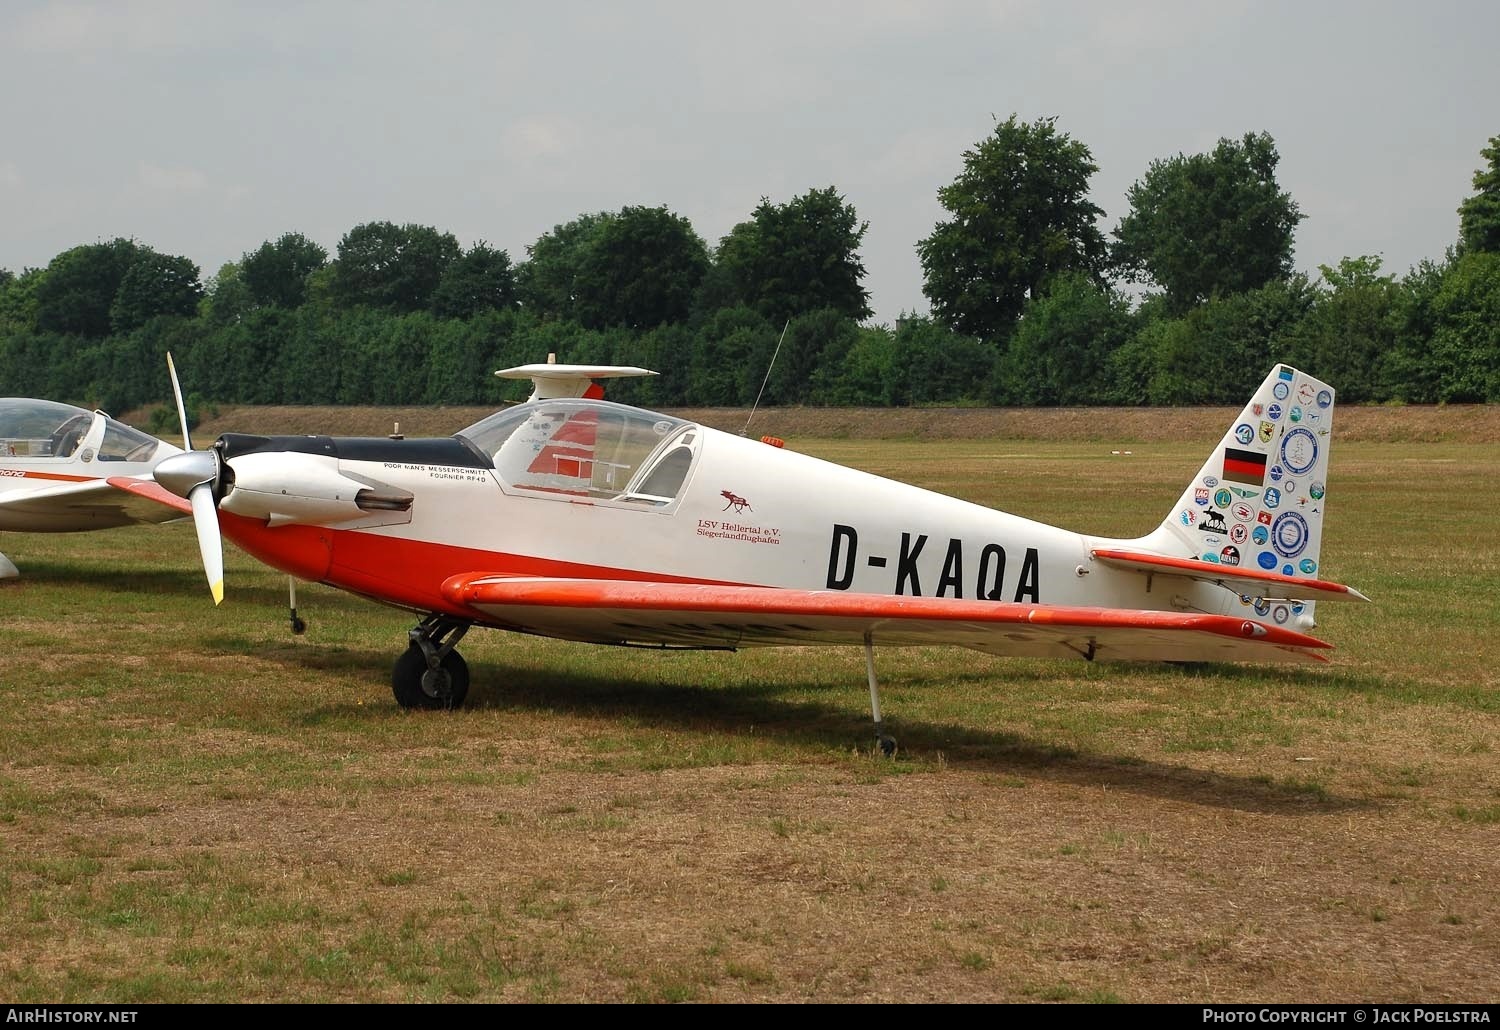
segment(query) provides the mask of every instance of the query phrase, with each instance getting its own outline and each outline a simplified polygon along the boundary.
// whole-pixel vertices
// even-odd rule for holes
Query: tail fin
[[[1333,388],[1285,364],[1274,367],[1230,426],[1160,527],[1144,543],[1158,551],[1218,564],[1311,579],[1318,577],[1334,409]],[[1312,601],[1306,601],[1304,610],[1296,612],[1298,624],[1312,624]]]

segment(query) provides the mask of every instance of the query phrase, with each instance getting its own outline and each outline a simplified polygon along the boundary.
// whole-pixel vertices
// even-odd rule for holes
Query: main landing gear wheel
[[[897,741],[893,738],[883,734],[877,735],[877,745],[882,755],[888,758],[893,757],[896,753],[898,749]]]
[[[469,686],[469,672],[466,661],[455,651],[451,651],[441,659],[438,669],[430,669],[421,648],[414,644],[395,662],[392,678],[392,689],[396,700],[402,708],[436,710],[459,708],[464,703]]]
[[[393,695],[402,707],[410,709],[451,709],[461,706],[466,697],[469,685],[468,665],[454,648],[470,627],[471,623],[434,613],[428,616],[408,633],[410,644],[408,649],[395,663],[392,678]]]

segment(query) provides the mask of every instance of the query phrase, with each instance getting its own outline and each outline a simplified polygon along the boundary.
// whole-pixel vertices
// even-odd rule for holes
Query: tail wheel
[[[414,644],[395,662],[392,677],[392,689],[396,700],[401,707],[409,709],[442,710],[460,707],[466,698],[469,686],[469,671],[466,661],[455,651],[450,651],[442,657],[437,669],[430,668],[421,648]]]

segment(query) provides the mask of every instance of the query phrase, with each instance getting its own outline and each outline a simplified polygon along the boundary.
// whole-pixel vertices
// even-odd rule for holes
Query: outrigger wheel
[[[469,627],[468,623],[432,615],[409,632],[410,646],[395,662],[392,677],[393,694],[400,707],[411,709],[451,709],[460,707],[466,698],[470,679],[467,663],[454,648]]]

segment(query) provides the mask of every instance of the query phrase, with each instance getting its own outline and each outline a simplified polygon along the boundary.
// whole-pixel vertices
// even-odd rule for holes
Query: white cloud
[[[165,167],[142,160],[137,162],[137,179],[140,184],[150,189],[168,192],[200,192],[209,186],[207,176],[198,169],[183,167]]]
[[[564,117],[539,115],[519,119],[513,122],[504,130],[503,137],[507,156],[533,160],[565,156],[576,148],[580,134],[576,124]]]
[[[13,45],[23,50],[52,55],[93,56],[124,52],[154,52],[173,51],[198,44],[220,33],[223,21],[217,4],[179,0],[154,0],[150,2],[116,3],[46,3],[20,17],[10,35]]]

